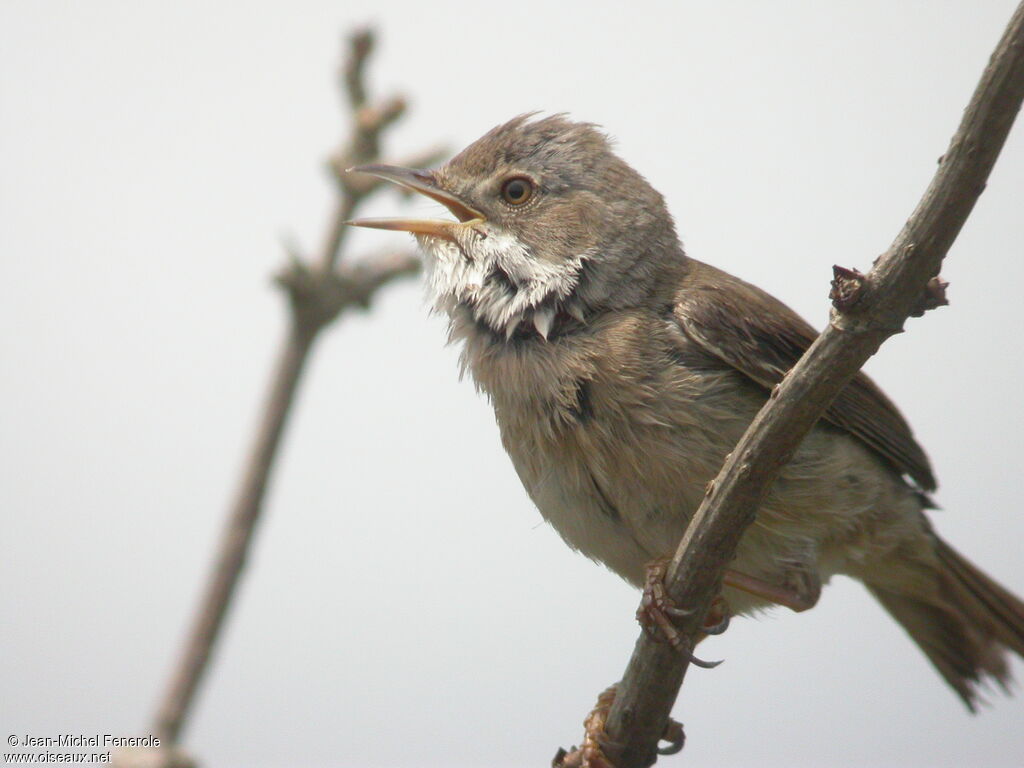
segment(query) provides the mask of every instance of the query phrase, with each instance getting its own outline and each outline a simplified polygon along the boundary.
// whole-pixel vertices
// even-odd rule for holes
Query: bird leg
[[[664,583],[670,559],[664,556],[646,565],[647,574],[637,618],[642,627],[656,640],[669,642],[676,649],[683,653],[683,638],[677,627],[677,621],[692,614],[691,610],[676,606],[668,596]],[[807,610],[816,604],[821,592],[821,584],[815,575],[806,568],[796,565],[787,571],[783,584],[776,584],[733,570],[725,570],[722,585],[749,593],[797,612]],[[728,605],[720,594],[713,600],[700,631],[704,636],[721,634],[728,628],[730,615]],[[703,662],[691,656],[691,662],[701,667],[714,666],[718,664]]]
[[[800,612],[810,609],[817,603],[821,590],[820,580],[804,568],[796,567],[786,572],[784,584],[778,585],[732,570],[726,570],[723,577],[723,585],[747,592],[776,604],[787,607],[796,612]]]
[[[585,734],[582,744],[579,748],[574,746],[570,751],[559,749],[552,762],[552,768],[616,768],[604,752],[604,745],[612,746],[605,731],[605,724],[617,691],[618,683],[608,688],[599,695],[596,705],[584,721]],[[668,742],[667,746],[658,748],[658,754],[664,755],[674,754],[682,750],[685,740],[685,735],[682,724],[669,718],[661,740]]]
[[[706,668],[717,666],[720,662],[705,662],[693,656],[676,624],[677,620],[691,615],[694,611],[674,605],[665,588],[665,579],[671,558],[663,557],[648,563],[642,600],[636,616],[644,630],[656,640],[668,643],[679,652],[689,654],[691,663]],[[816,578],[806,569],[796,567],[787,572],[783,585],[778,585],[732,570],[725,571],[722,585],[744,591],[798,611],[807,610],[817,602],[821,587]],[[614,748],[605,731],[605,725],[618,686],[613,685],[600,694],[594,708],[584,721],[585,734],[582,745],[569,751],[560,748],[552,763],[553,768],[616,768],[605,752],[605,747]],[[730,615],[728,605],[721,594],[712,601],[701,628],[701,637],[723,633],[729,625]],[[658,748],[658,755],[674,754],[682,749],[685,739],[682,724],[669,718],[662,739],[669,745]]]
[[[664,556],[648,563],[646,567],[646,577],[641,603],[637,611],[637,620],[645,631],[654,639],[662,642],[667,641],[677,652],[690,654],[690,662],[703,668],[712,668],[722,662],[706,662],[692,655],[685,645],[683,638],[676,625],[676,621],[692,614],[692,610],[680,608],[673,603],[666,590],[664,582],[670,559]],[[704,635],[720,634],[725,631],[729,623],[729,615],[728,606],[720,595],[714,599],[701,629]]]

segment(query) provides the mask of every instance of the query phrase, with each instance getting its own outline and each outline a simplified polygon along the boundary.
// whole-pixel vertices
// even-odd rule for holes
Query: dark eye
[[[524,204],[531,199],[534,193],[534,185],[530,179],[522,177],[516,177],[508,180],[503,184],[501,191],[502,198],[509,204],[515,206],[519,206]]]

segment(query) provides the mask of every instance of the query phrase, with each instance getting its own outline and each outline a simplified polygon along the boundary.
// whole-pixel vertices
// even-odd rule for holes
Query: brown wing
[[[707,352],[766,388],[772,388],[798,360],[818,335],[813,328],[788,307],[756,287],[703,263],[691,260],[688,279],[677,297],[675,316],[684,332]],[[902,474],[908,475],[925,491],[935,490],[936,484],[927,456],[915,440],[909,426],[895,406],[865,374],[859,373],[838,395],[823,417],[859,439]]]

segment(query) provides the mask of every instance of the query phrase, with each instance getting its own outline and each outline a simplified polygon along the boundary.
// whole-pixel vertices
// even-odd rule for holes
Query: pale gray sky
[[[282,262],[282,235],[316,248],[332,198],[320,164],[346,129],[335,82],[341,34],[359,22],[376,22],[383,42],[370,70],[377,93],[408,93],[413,110],[388,144],[396,158],[439,140],[459,148],[514,113],[562,110],[607,127],[624,157],[665,193],[689,252],[767,288],[821,326],[832,263],[865,268],[889,243],[925,188],[1014,2],[706,3],[519,3],[494,6],[448,2],[64,2],[5,0],[0,5],[0,519],[0,734],[144,733],[216,543],[282,328],[281,305],[267,278]],[[348,318],[316,349],[243,589],[186,737],[188,748],[215,768],[546,765],[557,746],[577,742],[592,699],[621,672],[638,631],[632,617],[639,596],[613,575],[569,551],[533,510],[500,446],[489,407],[458,374],[440,319],[427,317],[418,284],[390,290],[371,315]],[[839,580],[812,612],[739,621],[700,650],[727,662],[714,671],[692,670],[676,712],[689,731],[686,754],[665,766],[1017,766],[1024,763],[1024,699],[992,694],[993,707],[971,718],[906,637],[857,584]],[[1024,125],[1018,125],[946,267],[952,305],[913,322],[868,367],[904,411],[935,463],[941,484],[936,525],[953,544],[1016,592],[1024,594],[1023,525],[1018,476],[1024,445],[1020,287],[1024,282]],[[353,254],[405,241],[377,232],[359,232]],[[367,214],[395,214],[402,203],[383,197]]]

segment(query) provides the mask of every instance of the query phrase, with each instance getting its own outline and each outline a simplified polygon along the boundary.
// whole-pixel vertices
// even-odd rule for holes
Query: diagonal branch
[[[937,276],[941,263],[978,199],[1024,98],[1024,3],[1015,12],[984,73],[935,176],[910,219],[890,247],[867,275],[837,269],[831,323],[777,388],[723,466],[682,539],[667,577],[667,589],[675,603],[696,608],[680,628],[692,647],[711,598],[721,590],[722,573],[775,477],[835,396],[888,337],[902,331],[904,320],[945,302],[942,282]],[[618,768],[638,768],[654,763],[658,736],[663,732],[687,668],[687,658],[641,633],[608,717],[606,752]]]

